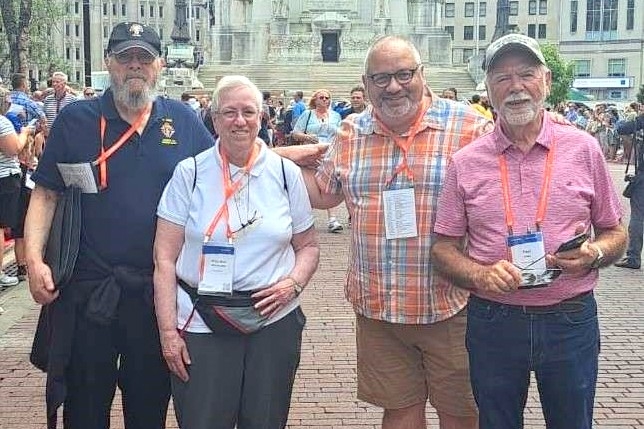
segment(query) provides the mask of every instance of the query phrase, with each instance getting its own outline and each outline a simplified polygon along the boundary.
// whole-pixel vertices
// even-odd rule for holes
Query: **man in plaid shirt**
[[[470,388],[465,338],[467,292],[454,287],[434,273],[430,256],[435,208],[451,154],[492,127],[491,123],[464,104],[440,98],[427,87],[419,52],[408,40],[395,36],[387,36],[375,42],[368,52],[362,79],[372,107],[345,120],[317,170],[304,170],[312,205],[320,209],[333,207],[345,201],[352,218],[351,254],[345,293],[357,314],[358,398],[384,408],[382,428],[426,428],[425,409],[427,399],[437,409],[441,428],[476,428],[477,412]],[[292,158],[297,150],[301,156],[307,149],[302,146],[278,151]],[[316,147],[308,148],[311,159]]]

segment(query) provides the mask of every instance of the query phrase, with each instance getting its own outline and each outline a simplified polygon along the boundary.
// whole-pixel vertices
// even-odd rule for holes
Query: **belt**
[[[476,301],[480,304],[507,308],[513,311],[525,314],[538,315],[560,313],[572,313],[581,311],[586,307],[586,303],[582,300],[593,293],[591,290],[567,299],[555,304],[542,306],[538,306],[526,305],[527,306],[506,304],[481,298],[475,295],[470,295],[470,300]]]

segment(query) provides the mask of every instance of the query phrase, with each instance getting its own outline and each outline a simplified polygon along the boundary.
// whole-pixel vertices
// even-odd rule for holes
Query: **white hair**
[[[257,110],[261,110],[263,101],[263,97],[261,92],[255,84],[251,80],[244,76],[238,75],[229,75],[221,78],[217,84],[212,96],[212,111],[216,111],[219,107],[221,94],[226,93],[234,88],[245,87],[250,89],[255,93],[256,103]]]
[[[63,72],[57,71],[52,74],[52,78],[58,78],[62,79],[65,84],[68,80],[68,75]]]

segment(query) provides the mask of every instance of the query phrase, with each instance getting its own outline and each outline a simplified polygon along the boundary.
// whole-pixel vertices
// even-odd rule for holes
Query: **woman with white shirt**
[[[225,76],[214,90],[212,112],[219,136],[214,147],[178,165],[160,200],[155,245],[155,303],[163,353],[172,375],[173,400],[180,427],[188,429],[283,428],[286,424],[295,374],[299,363],[302,330],[305,322],[298,297],[318,267],[319,251],[308,195],[299,167],[271,151],[257,138],[261,120],[262,96],[256,86],[243,76]]]

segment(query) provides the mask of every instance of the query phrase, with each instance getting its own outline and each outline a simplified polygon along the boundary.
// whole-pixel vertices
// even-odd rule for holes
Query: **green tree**
[[[572,63],[568,62],[561,57],[557,47],[553,44],[548,43],[541,46],[541,49],[545,58],[547,67],[552,71],[552,85],[550,94],[546,101],[552,105],[555,106],[564,101],[568,98],[568,92],[573,80],[573,68]]]
[[[64,7],[70,0],[0,0],[0,12],[5,35],[9,48],[8,52],[1,53],[0,66],[9,60],[11,72],[27,73],[30,67],[36,67],[46,70],[53,68],[63,68],[61,58],[54,53],[51,41],[52,35],[61,30],[56,27],[56,23],[61,23],[64,15]]]
[[[640,103],[644,103],[644,84],[642,84],[639,89],[639,91],[637,95],[636,96],[638,102]]]

